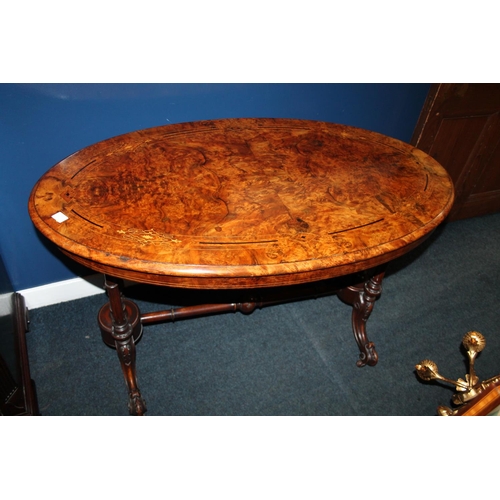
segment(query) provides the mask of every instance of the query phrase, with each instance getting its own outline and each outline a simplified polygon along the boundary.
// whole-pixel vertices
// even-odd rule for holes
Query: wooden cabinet
[[[429,154],[442,164],[450,174],[455,185],[456,199],[448,220],[457,220],[500,211],[500,84],[433,84],[431,88],[410,143]]]

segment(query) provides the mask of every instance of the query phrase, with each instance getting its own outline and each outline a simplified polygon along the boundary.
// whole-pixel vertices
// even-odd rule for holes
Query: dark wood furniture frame
[[[39,414],[35,385],[30,375],[29,362],[26,339],[26,333],[29,329],[29,317],[23,296],[12,291],[11,285],[1,259],[0,260],[0,277],[2,292],[0,298],[0,415],[7,416],[26,416]]]
[[[385,265],[380,267],[342,279],[332,279],[305,286],[295,286],[275,288],[268,290],[255,290],[247,291],[248,300],[240,302],[205,304],[182,307],[176,307],[161,311],[141,313],[137,304],[123,295],[124,286],[122,280],[108,275],[104,276],[104,285],[109,301],[103,305],[98,314],[98,322],[104,343],[116,349],[129,392],[129,412],[133,415],[143,415],[147,410],[145,401],[142,397],[138,385],[136,373],[136,346],[143,333],[143,325],[172,322],[191,318],[239,311],[244,314],[250,314],[258,308],[335,294],[345,303],[352,306],[352,325],[354,337],[359,350],[359,358],[356,363],[358,367],[375,366],[378,360],[375,344],[368,339],[366,325],[374,306],[382,291],[382,280],[385,273]]]

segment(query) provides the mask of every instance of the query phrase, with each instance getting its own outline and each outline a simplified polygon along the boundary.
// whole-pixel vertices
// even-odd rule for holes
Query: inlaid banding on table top
[[[87,218],[76,211],[77,210],[72,209],[71,212],[86,222],[102,229],[104,226],[93,221]]]
[[[75,173],[71,176],[71,179],[73,179],[78,175],[81,173],[88,167],[97,161],[97,159],[94,159],[81,168]]]
[[[424,192],[427,191],[428,186],[429,182],[429,176],[426,172],[426,179],[424,188]]]
[[[385,220],[382,218],[380,219],[356,226],[351,227],[334,231],[328,232],[328,234],[333,235],[355,230],[359,229],[376,224]]]
[[[275,240],[268,240],[246,241],[199,241],[198,244],[207,246],[214,245],[230,245],[228,246],[234,245],[238,246],[239,245],[262,245],[272,243],[276,243],[279,241],[274,239]]]
[[[335,124],[287,119],[232,119],[171,125],[134,132],[106,140],[88,147],[64,159],[43,176],[33,190],[30,200],[30,214],[37,228],[65,251],[99,264],[99,269],[106,265],[156,274],[168,273],[171,266],[179,276],[184,266],[201,266],[213,273],[231,267],[233,275],[241,265],[241,275],[275,273],[280,275],[352,264],[362,260],[364,266],[385,253],[396,252],[424,236],[443,220],[453,201],[453,188],[448,175],[431,157],[405,143],[371,132]],[[60,223],[51,217],[59,211],[70,218]]]

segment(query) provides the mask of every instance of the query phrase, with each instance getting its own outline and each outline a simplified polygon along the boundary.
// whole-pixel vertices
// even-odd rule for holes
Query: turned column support
[[[119,280],[105,276],[104,287],[108,296],[108,303],[101,308],[98,315],[98,321],[103,340],[106,344],[116,349],[129,393],[129,400],[128,407],[131,415],[143,415],[146,411],[146,406],[138,387],[136,373],[136,349],[135,344],[142,334],[142,327],[139,309],[135,303],[122,297]]]
[[[338,297],[353,308],[352,315],[352,324],[354,336],[359,348],[360,352],[359,358],[356,364],[360,367],[367,365],[372,366],[376,365],[378,361],[378,355],[375,349],[375,344],[368,339],[366,332],[366,324],[372,312],[375,302],[381,294],[382,290],[382,281],[386,270],[378,272],[363,283],[347,287],[338,292]]]

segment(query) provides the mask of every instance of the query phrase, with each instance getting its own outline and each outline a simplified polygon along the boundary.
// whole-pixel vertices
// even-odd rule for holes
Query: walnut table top
[[[409,250],[443,221],[453,203],[453,185],[446,171],[429,156],[405,143],[373,132],[330,123],[284,119],[229,119],[169,125],[130,133],[97,143],[68,157],[49,170],[34,187],[29,203],[30,216],[38,229],[73,259],[97,271],[136,281],[191,288],[248,288],[300,283],[344,275],[386,262]]]

